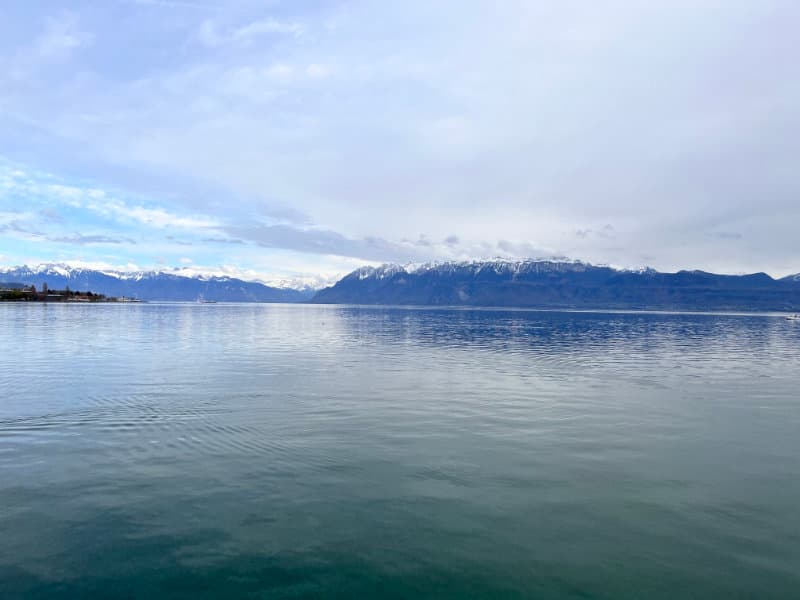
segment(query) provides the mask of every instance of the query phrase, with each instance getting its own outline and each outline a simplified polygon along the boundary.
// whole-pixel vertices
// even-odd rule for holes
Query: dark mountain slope
[[[250,282],[228,277],[189,277],[160,272],[121,273],[72,268],[61,265],[49,265],[35,268],[21,267],[6,270],[0,274],[1,279],[36,286],[39,290],[45,282],[52,289],[63,289],[67,287],[73,290],[90,291],[108,296],[123,296],[149,300],[193,301],[201,297],[207,301],[234,302],[300,302],[308,299],[314,293],[309,290],[284,289],[271,287],[257,282]]]
[[[389,265],[362,268],[348,275],[333,286],[319,291],[311,301],[317,303],[391,304],[406,305],[462,305],[512,307],[690,310],[800,310],[800,280],[775,280],[763,273],[742,276],[720,275],[699,271],[682,271],[675,273],[661,273],[653,270],[627,271],[577,262],[557,261],[501,261],[492,261],[430,264],[414,268]]]

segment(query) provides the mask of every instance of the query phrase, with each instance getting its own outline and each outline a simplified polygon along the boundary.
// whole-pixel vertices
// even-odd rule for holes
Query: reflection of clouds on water
[[[78,597],[114,585],[139,597],[173,584],[188,592],[300,595],[339,586],[351,597],[376,597],[389,584],[422,593],[431,580],[446,581],[449,590],[498,598],[511,588],[522,598],[566,575],[576,555],[591,571],[590,584],[615,578],[619,563],[643,586],[668,561],[685,581],[706,581],[693,558],[698,552],[727,572],[734,589],[760,589],[757,563],[742,564],[728,540],[746,540],[753,553],[796,565],[797,543],[787,532],[800,495],[796,482],[800,329],[781,318],[754,316],[611,314],[325,306],[144,304],[125,306],[0,306],[0,343],[15,350],[0,362],[0,388],[15,391],[0,401],[0,521],[6,553],[0,553],[0,580],[20,596],[57,589]],[[797,576],[777,569],[768,578],[789,585]],[[542,572],[531,567],[531,556],[543,557]]]

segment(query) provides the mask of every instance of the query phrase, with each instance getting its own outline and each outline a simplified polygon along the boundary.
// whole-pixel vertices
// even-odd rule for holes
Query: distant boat
[[[800,314],[791,314],[793,315],[788,315],[785,317],[787,320],[794,321],[800,321]]]
[[[203,296],[202,294],[199,294],[196,301],[201,304],[215,304],[218,302],[211,300],[206,300]]]

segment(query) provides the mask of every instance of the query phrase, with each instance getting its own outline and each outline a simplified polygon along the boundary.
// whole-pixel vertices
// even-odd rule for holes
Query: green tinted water
[[[800,575],[800,326],[776,317],[545,313],[514,311],[429,310],[267,305],[151,305],[119,306],[2,305],[0,315],[0,597],[257,598],[551,598],[798,597]]]

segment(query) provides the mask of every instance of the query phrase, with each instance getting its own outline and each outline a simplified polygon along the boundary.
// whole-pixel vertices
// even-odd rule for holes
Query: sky
[[[0,266],[54,262],[125,270],[171,269],[321,285],[365,264],[490,258],[562,257],[627,268],[700,269],[726,273],[767,272],[777,277],[800,271],[800,181],[797,164],[800,153],[800,2],[764,0],[530,1],[408,0],[404,2],[205,0],[8,0],[0,20]]]

